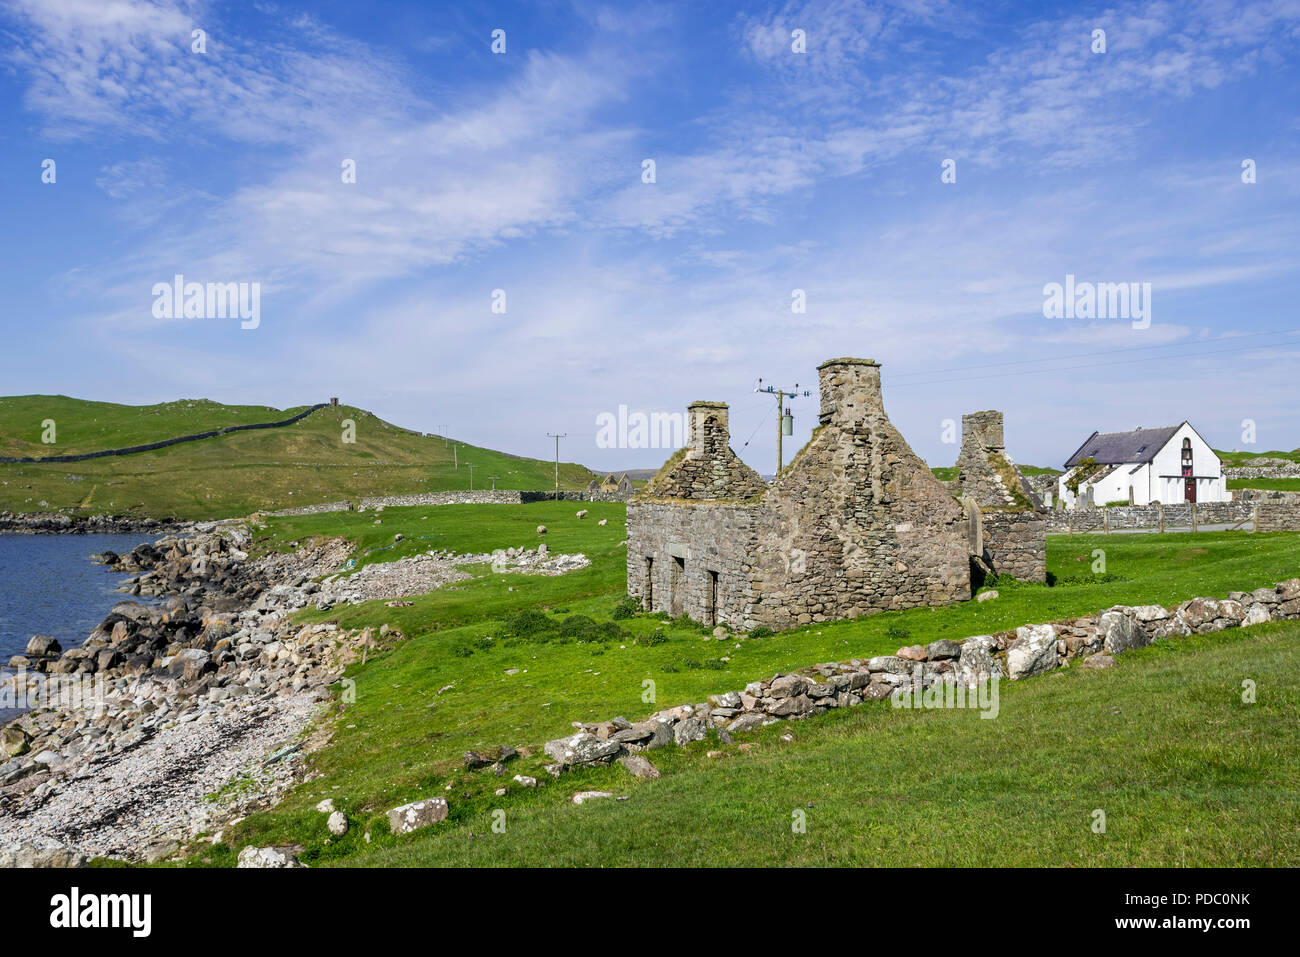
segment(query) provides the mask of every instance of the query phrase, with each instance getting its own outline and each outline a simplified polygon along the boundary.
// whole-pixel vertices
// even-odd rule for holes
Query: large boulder
[[[34,635],[27,644],[25,654],[29,657],[51,657],[58,654],[62,651],[62,646],[54,637],[47,635]]]
[[[291,848],[246,846],[240,852],[237,859],[237,868],[297,868],[306,867],[296,857]]]
[[[1104,613],[1098,618],[1103,636],[1103,651],[1110,656],[1136,648],[1143,647],[1150,643],[1150,637],[1137,620],[1123,611],[1113,610]]]
[[[1178,616],[1193,633],[1208,633],[1240,625],[1245,616],[1245,610],[1241,603],[1233,600],[1220,600],[1209,598],[1196,598],[1182,604],[1178,610]]]
[[[678,722],[674,729],[674,740],[677,745],[684,746],[690,743],[704,739],[708,731],[708,726],[705,721],[692,717]]]
[[[84,867],[86,863],[86,856],[75,848],[66,846],[49,837],[38,837],[13,846],[0,848],[0,868],[77,868]]]
[[[549,741],[544,746],[545,753],[558,763],[565,766],[607,764],[623,752],[624,747],[621,743],[607,739],[603,740],[592,734],[585,732],[580,732],[569,737]]]
[[[1052,625],[1034,625],[1022,626],[1016,630],[1016,638],[1007,651],[1007,667],[1009,679],[1016,680],[1049,671],[1058,666],[1057,637]]]
[[[660,773],[654,765],[646,758],[640,755],[628,755],[618,759],[620,764],[634,777],[648,779],[660,778]]]
[[[995,656],[998,649],[996,639],[991,636],[975,636],[967,639],[961,643],[955,673],[958,681],[967,687],[972,688],[995,677],[1000,678],[1004,676],[1002,665]]]
[[[893,674],[904,675],[910,673],[911,663],[897,656],[877,656],[870,659],[867,663],[868,670],[872,672],[883,672]]]
[[[449,808],[446,799],[442,797],[434,797],[400,806],[386,812],[390,830],[394,834],[405,834],[447,819]]]
[[[809,678],[799,675],[781,675],[771,680],[768,692],[769,696],[775,698],[791,698],[806,693],[812,683]]]
[[[959,659],[962,647],[960,643],[946,639],[940,639],[929,644],[926,649],[928,660],[933,661]]]

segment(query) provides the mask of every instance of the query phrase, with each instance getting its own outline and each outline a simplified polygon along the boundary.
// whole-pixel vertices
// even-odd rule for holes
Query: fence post
[[[1252,511],[1252,532],[1258,532],[1259,528],[1259,507],[1258,503],[1254,503]]]
[[[1198,532],[1198,526],[1197,507],[1196,503],[1191,503],[1191,529],[1193,533]]]
[[[1104,526],[1105,534],[1110,534],[1110,514],[1108,508],[1104,508]]]
[[[1159,526],[1159,534],[1165,534],[1165,522],[1162,503],[1157,503]]]

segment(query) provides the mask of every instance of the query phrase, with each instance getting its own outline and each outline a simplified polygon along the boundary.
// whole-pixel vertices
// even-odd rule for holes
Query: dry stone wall
[[[1062,509],[1049,511],[1047,516],[1048,532],[1084,532],[1105,530],[1109,519],[1109,529],[1114,530],[1160,527],[1162,511],[1165,527],[1190,527],[1192,519],[1191,504],[1181,505],[1120,506],[1107,508]],[[1234,524],[1251,521],[1254,515],[1254,503],[1247,501],[1197,503],[1196,518],[1198,525],[1215,524]]]
[[[620,716],[603,722],[574,722],[575,734],[546,743],[545,751],[556,762],[548,768],[555,776],[570,768],[611,762],[632,754],[673,744],[686,745],[712,736],[728,743],[733,735],[784,720],[808,718],[838,708],[851,708],[901,692],[942,691],[947,701],[956,693],[982,689],[1003,679],[1018,680],[1053,671],[1076,661],[1088,669],[1112,667],[1116,655],[1163,640],[1276,621],[1300,621],[1300,577],[1269,587],[1231,594],[1225,599],[1195,598],[1172,608],[1157,605],[1112,607],[1091,616],[1022,626],[1012,631],[900,648],[896,654],[824,664],[750,683],[743,689],[709,696],[707,701],[663,709],[636,723]]]
[[[984,555],[989,566],[996,575],[1007,575],[1025,581],[1046,582],[1046,548],[1047,514],[1039,511],[1016,512],[990,511],[981,515]]]

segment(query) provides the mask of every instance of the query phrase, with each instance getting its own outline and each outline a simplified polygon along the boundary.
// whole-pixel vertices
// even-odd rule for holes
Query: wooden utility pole
[[[558,501],[558,475],[559,453],[559,440],[564,437],[567,437],[567,433],[556,434],[552,433],[547,433],[548,437],[553,437],[555,440],[555,487],[554,498]]]
[[[784,401],[786,397],[794,398],[798,396],[806,397],[811,395],[810,391],[804,390],[801,394],[798,390],[798,384],[791,390],[778,389],[772,386],[762,386],[762,377],[759,381],[760,385],[753,391],[774,395],[777,401],[777,452],[778,464],[776,472],[778,476],[783,466],[783,439],[785,427],[785,416],[790,413],[784,406]]]
[[[473,471],[477,466],[471,463],[467,463],[467,467],[469,468],[470,472],[469,489],[473,491]]]
[[[500,476],[495,475],[487,476],[492,482],[492,490],[495,490],[495,482]]]

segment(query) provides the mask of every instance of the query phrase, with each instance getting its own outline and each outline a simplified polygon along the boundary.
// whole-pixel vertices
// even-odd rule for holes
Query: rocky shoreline
[[[113,571],[135,573],[126,586],[134,596],[156,599],[156,603],[120,602],[80,647],[64,650],[49,636],[34,636],[25,655],[14,656],[0,687],[0,694],[33,708],[0,729],[0,864],[76,865],[95,855],[134,861],[166,859],[199,834],[218,836],[223,826],[272,802],[302,776],[302,758],[322,741],[322,731],[310,736],[346,665],[380,645],[370,630],[349,634],[331,623],[297,628],[288,618],[320,589],[310,578],[337,569],[338,543],[314,543],[289,554],[251,561],[245,549],[252,537],[242,523],[226,522],[191,525],[120,556],[108,552],[100,558]],[[39,526],[27,516],[28,532],[53,531]],[[86,531],[122,530],[99,523]],[[402,637],[387,631],[384,642]]]
[[[128,534],[141,533],[149,535],[158,535],[183,527],[179,522],[122,515],[101,515],[73,516],[60,512],[14,513],[0,510],[0,533],[31,534]]]

